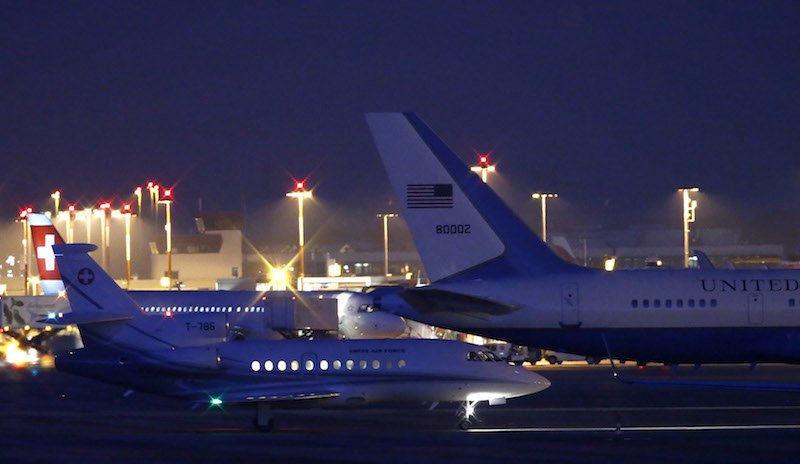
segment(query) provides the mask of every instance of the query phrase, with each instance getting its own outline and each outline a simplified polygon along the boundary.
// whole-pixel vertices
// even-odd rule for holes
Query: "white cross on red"
[[[44,259],[45,263],[45,271],[51,271],[55,270],[55,257],[51,246],[55,244],[55,234],[46,234],[45,236],[44,245],[37,247],[37,259]]]

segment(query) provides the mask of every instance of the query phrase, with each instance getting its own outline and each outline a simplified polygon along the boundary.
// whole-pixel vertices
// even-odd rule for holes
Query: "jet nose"
[[[522,396],[535,393],[549,388],[551,384],[549,380],[543,376],[535,372],[529,370],[521,366],[514,366],[514,370],[512,376],[521,387],[518,396]]]

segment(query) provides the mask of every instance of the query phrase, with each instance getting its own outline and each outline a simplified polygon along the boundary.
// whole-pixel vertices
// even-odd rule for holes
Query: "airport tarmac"
[[[278,410],[275,431],[264,434],[251,429],[252,410],[229,406],[191,409],[186,403],[137,393],[126,397],[123,389],[44,369],[34,372],[7,367],[0,369],[0,388],[3,404],[0,416],[0,454],[3,462],[17,463],[64,462],[166,463],[233,462],[575,462],[717,462],[721,463],[796,462],[800,445],[800,393],[631,385],[613,379],[609,365],[589,366],[584,363],[534,367],[552,381],[551,388],[536,395],[509,401],[505,406],[479,405],[473,430],[457,430],[456,405],[441,405],[432,411],[422,406],[335,410]],[[619,370],[622,375],[654,379],[715,380],[737,379],[758,382],[800,383],[800,367],[780,365],[742,366],[681,366],[676,369],[658,366],[639,369],[629,364]]]

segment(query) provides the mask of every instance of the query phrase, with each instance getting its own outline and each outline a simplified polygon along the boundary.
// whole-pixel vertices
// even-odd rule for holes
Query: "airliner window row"
[[[631,308],[672,308],[684,308],[684,299],[675,299],[674,301],[671,299],[652,299],[633,299],[631,302]],[[692,298],[686,300],[686,307],[691,308],[699,307],[704,309],[707,305],[713,308],[718,307],[718,303],[717,299],[713,299],[707,300],[703,298],[696,300]]]
[[[346,360],[344,364],[339,360],[335,360],[331,363],[324,359],[320,361],[317,366],[312,359],[307,359],[304,363],[304,369],[307,371],[313,371],[316,367],[322,371],[326,371],[331,367],[335,370],[340,370],[344,366],[346,370],[353,370],[356,365],[354,360]],[[287,367],[292,371],[298,371],[300,368],[300,363],[296,360],[292,360],[289,364],[284,360],[279,360],[276,364],[271,360],[266,360],[263,364],[263,368],[266,372],[270,372],[276,369],[281,372],[286,371]],[[377,370],[381,368],[381,361],[377,360],[372,360],[369,364],[365,359],[358,361],[358,368],[365,371],[370,364],[373,370]],[[259,360],[253,360],[250,367],[255,372],[261,371],[262,366]],[[386,360],[383,365],[387,369],[392,369],[395,365],[393,360]],[[406,361],[401,359],[397,361],[396,366],[401,369],[406,367]]]
[[[142,310],[149,313],[164,313],[168,312],[177,313],[220,313],[245,312],[247,313],[264,312],[264,307],[257,306],[237,307],[197,306],[177,307],[179,306],[167,307],[162,307],[150,306],[148,307],[142,307]]]

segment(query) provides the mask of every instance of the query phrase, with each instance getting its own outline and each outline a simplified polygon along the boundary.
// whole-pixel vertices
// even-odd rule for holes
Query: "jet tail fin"
[[[58,244],[65,244],[64,240],[54,226],[50,219],[44,213],[28,213],[26,217],[30,230],[36,257],[37,266],[40,278],[40,284],[45,295],[57,295],[65,290],[56,261],[53,253],[52,246]]]
[[[406,221],[431,281],[479,278],[490,273],[495,276],[510,275],[540,275],[579,268],[560,259],[528,228],[478,176],[474,173],[413,113],[370,113],[365,116],[400,206],[400,214]]]
[[[145,314],[141,309],[88,254],[96,249],[96,245],[86,244],[62,244],[53,246],[54,254],[58,264],[71,308],[73,313],[69,317],[79,324],[102,322],[130,319]]]

